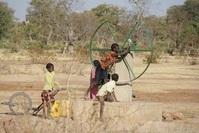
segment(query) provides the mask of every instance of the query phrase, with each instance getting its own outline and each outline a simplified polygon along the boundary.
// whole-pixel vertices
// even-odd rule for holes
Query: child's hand
[[[128,46],[127,50],[129,51],[127,52],[130,52],[130,48],[132,47]]]

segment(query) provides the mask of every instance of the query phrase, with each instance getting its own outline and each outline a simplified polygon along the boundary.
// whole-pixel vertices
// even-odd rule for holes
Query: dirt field
[[[199,65],[193,65],[183,64],[181,59],[177,59],[174,57],[170,57],[166,64],[164,60],[157,64],[152,64],[144,75],[133,83],[133,90],[136,96],[132,102],[136,101],[143,102],[155,102],[160,103],[164,111],[178,111],[183,113],[186,118],[183,122],[194,123],[199,124]],[[0,67],[0,102],[8,101],[10,96],[14,93],[18,91],[23,91],[27,93],[31,96],[34,106],[40,104],[40,95],[42,88],[43,84],[44,64],[32,64],[28,62],[21,59],[19,61],[6,59],[6,61],[2,56]],[[75,71],[70,74],[70,68],[66,67],[70,64],[65,60],[52,61],[55,65],[56,74],[56,79],[65,87],[70,88],[70,95],[73,99],[82,100],[83,102],[83,95],[89,84],[89,78],[90,64],[76,64],[71,68]],[[6,113],[10,112],[9,111],[8,107],[0,104],[0,118],[9,117]],[[56,96],[59,99],[63,99],[67,98],[66,92],[62,92]]]

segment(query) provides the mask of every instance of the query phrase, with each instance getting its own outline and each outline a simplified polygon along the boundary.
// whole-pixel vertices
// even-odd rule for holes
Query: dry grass
[[[144,105],[140,104],[140,108],[135,108],[136,102],[123,104],[116,103],[112,104],[107,103],[105,106],[106,114],[104,122],[99,121],[99,104],[95,102],[90,102],[82,101],[81,98],[83,90],[81,88],[81,92],[76,88],[70,88],[72,84],[80,85],[84,87],[83,83],[89,81],[89,67],[90,65],[82,63],[79,61],[59,54],[57,55],[52,55],[55,60],[53,58],[52,60],[55,65],[55,69],[59,76],[59,79],[64,80],[64,83],[68,89],[68,93],[61,94],[63,99],[71,98],[73,102],[78,99],[79,101],[75,106],[74,112],[75,116],[73,121],[69,118],[49,119],[45,120],[38,117],[28,116],[18,116],[0,115],[0,133],[42,133],[46,132],[53,133],[69,133],[83,132],[87,133],[89,132],[93,133],[98,132],[114,132],[118,133],[122,132],[155,133],[163,132],[168,133],[173,132],[186,133],[197,133],[199,120],[198,119],[198,108],[195,107],[199,104],[190,105],[194,100],[189,100],[178,105],[175,98],[179,93],[179,89],[185,94],[182,96],[187,96],[186,90],[187,91],[198,89],[198,81],[197,83],[199,69],[197,65],[192,66],[190,65],[182,65],[182,60],[168,57],[167,59],[168,64],[152,64],[146,73],[140,79],[135,82],[133,87],[142,94],[143,98],[148,98],[147,100],[137,99],[139,103],[144,103]],[[5,75],[1,76],[1,82],[8,81],[6,85],[1,84],[1,99],[7,99],[8,95],[11,95],[14,91],[22,89],[21,87],[28,89],[37,89],[42,90],[38,84],[42,77],[45,64],[32,64],[32,62],[27,63],[27,57],[25,61],[23,58],[27,55],[20,56],[20,61],[16,63],[12,61],[17,59],[13,55],[8,58],[5,58],[6,62],[0,64],[0,73]],[[168,104],[167,109],[171,108],[171,103],[174,103],[173,108],[180,108],[179,111],[183,113],[188,119],[180,121],[170,122],[163,122],[158,119],[153,119],[159,116],[156,109],[162,106],[157,105],[153,105],[147,109],[146,103],[151,101],[149,93],[154,96],[158,95],[155,100],[159,103]],[[28,92],[32,97],[34,102],[40,98],[40,91],[29,91]],[[32,87],[28,87],[24,82],[30,81],[33,85]],[[169,104],[160,99],[170,99],[173,98]],[[167,94],[169,89],[172,95],[167,95],[167,98],[164,97],[163,93]],[[45,61],[39,59],[36,63],[45,63]],[[16,80],[21,80],[21,86]],[[77,58],[81,58],[81,54],[78,54]],[[149,114],[144,116],[144,110],[147,113]],[[49,61],[52,59],[47,58],[43,58]],[[3,113],[5,108],[0,108]],[[19,74],[23,74],[21,79]],[[174,89],[178,91],[174,94]],[[9,88],[10,84],[14,85]],[[10,92],[4,91],[9,89]],[[178,97],[179,99],[185,97]],[[139,114],[141,111],[143,114]],[[160,117],[161,119],[161,112]]]

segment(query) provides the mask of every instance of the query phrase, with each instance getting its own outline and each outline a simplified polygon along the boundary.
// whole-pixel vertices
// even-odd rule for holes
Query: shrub
[[[151,55],[146,55],[144,60],[142,60],[146,63],[159,63],[160,58],[161,60],[161,55],[162,55],[165,49],[164,44],[164,42],[157,42],[153,47],[153,54],[151,58]]]
[[[196,58],[192,58],[189,63],[191,65],[197,65],[198,63]]]

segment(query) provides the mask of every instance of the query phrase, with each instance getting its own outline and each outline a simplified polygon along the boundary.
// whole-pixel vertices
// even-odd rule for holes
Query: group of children
[[[90,85],[85,94],[84,98],[87,99],[88,99],[88,94],[90,94],[90,99],[97,100],[99,100],[100,104],[100,118],[103,119],[103,113],[104,105],[104,101],[110,101],[108,102],[116,101],[116,102],[118,101],[115,95],[114,90],[116,86],[116,82],[118,81],[119,77],[119,75],[115,73],[114,74],[110,74],[108,73],[109,69],[111,69],[114,64],[121,61],[130,51],[130,48],[125,49],[122,51],[120,51],[119,46],[117,43],[113,43],[111,46],[111,51],[104,57],[99,61],[98,60],[94,60],[93,62],[93,66],[91,70],[90,81]]]
[[[110,70],[114,64],[120,61],[129,53],[130,49],[130,48],[125,49],[121,51],[120,52],[119,46],[116,42],[111,45],[111,51],[103,58],[100,61],[96,60],[93,61],[93,66],[91,70],[90,81],[90,85],[86,92],[85,96],[83,97],[88,100],[88,93],[90,98],[90,99],[99,100],[100,104],[100,118],[103,119],[104,100],[105,101],[114,101],[118,102],[115,96],[114,89],[119,78],[118,74],[115,73],[110,75],[108,72],[109,68]],[[48,116],[51,106],[51,105],[54,101],[54,95],[53,91],[57,85],[58,89],[59,88],[59,84],[55,81],[54,76],[55,75],[54,70],[54,66],[51,62],[46,65],[47,72],[45,74],[45,83],[44,88],[41,95],[43,104],[43,116],[46,118]]]

